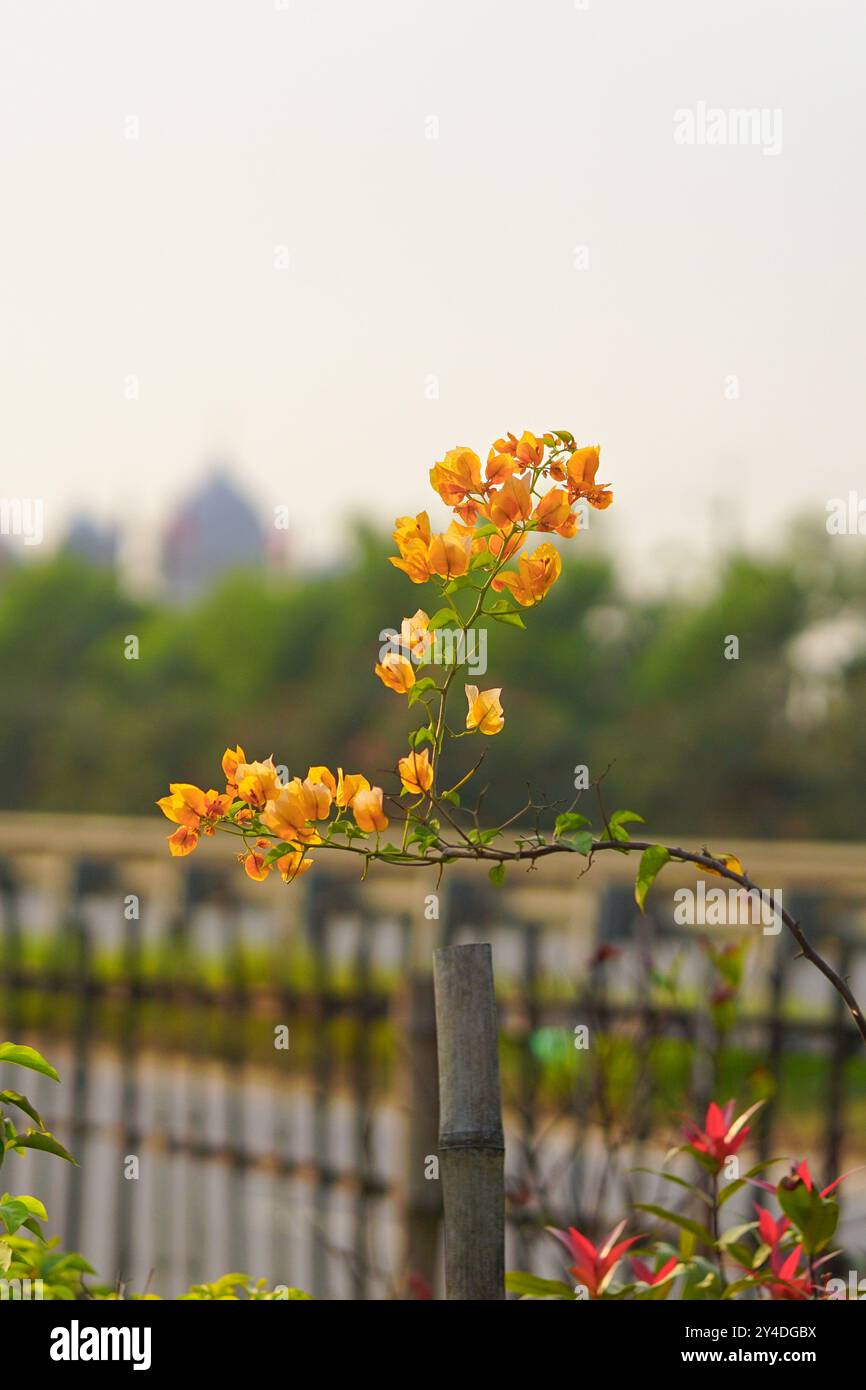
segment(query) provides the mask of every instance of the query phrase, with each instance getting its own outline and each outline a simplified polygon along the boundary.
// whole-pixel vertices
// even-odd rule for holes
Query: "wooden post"
[[[440,1111],[439,1151],[444,1210],[446,1299],[452,1300],[504,1300],[504,1140],[502,1127],[497,1023],[490,944],[449,946],[433,953],[439,1073]]]
[[[432,974],[414,971],[409,975],[403,999],[402,1035],[406,1044],[405,1078],[408,1119],[405,1190],[405,1268],[408,1282],[403,1294],[407,1297],[420,1297],[419,1286],[427,1286],[432,1292],[436,1282],[439,1236],[442,1213],[441,1182],[431,1181],[427,1173],[428,1159],[438,1154],[438,1092],[436,1026]]]

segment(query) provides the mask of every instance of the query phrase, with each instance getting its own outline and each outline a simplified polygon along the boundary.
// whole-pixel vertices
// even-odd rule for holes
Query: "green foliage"
[[[616,760],[604,785],[607,804],[636,804],[653,826],[698,825],[702,834],[850,837],[862,823],[861,769],[866,759],[866,662],[854,650],[840,667],[826,715],[804,735],[788,712],[792,689],[791,642],[814,621],[864,603],[866,563],[821,540],[798,538],[787,559],[732,557],[690,597],[627,598],[611,562],[580,542],[563,548],[563,574],[522,632],[486,619],[495,630],[495,681],[506,690],[507,718],[486,776],[490,804],[521,805],[528,783],[555,798],[568,793],[575,758],[597,770]],[[20,567],[0,580],[0,668],[16,674],[0,688],[0,756],[5,774],[0,794],[15,809],[148,813],[180,767],[188,779],[206,787],[230,733],[246,746],[276,751],[292,770],[306,771],[311,747],[328,766],[388,767],[405,734],[400,703],[371,678],[383,621],[395,625],[419,603],[447,626],[449,609],[437,610],[426,585],[408,595],[405,578],[381,560],[391,546],[381,537],[358,531],[354,555],[345,568],[294,581],[235,574],[190,610],[134,602],[105,574],[65,558]],[[123,638],[131,631],[140,636],[141,660],[123,660]],[[740,635],[740,660],[726,661],[721,652],[728,632]],[[450,750],[458,776],[461,755]]]

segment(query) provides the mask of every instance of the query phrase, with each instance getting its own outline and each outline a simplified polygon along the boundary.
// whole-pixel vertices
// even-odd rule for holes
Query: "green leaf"
[[[649,1173],[656,1177],[677,1185],[686,1190],[712,1208],[712,1199],[696,1185],[676,1175],[645,1167],[637,1167],[629,1171]]]
[[[15,1199],[6,1197],[0,1204],[0,1219],[5,1227],[7,1234],[13,1235],[28,1218],[30,1214],[26,1206]]]
[[[503,883],[505,876],[505,865],[503,861],[492,866],[489,871],[488,876],[491,882],[498,886]]]
[[[269,866],[284,856],[295,852],[295,847],[285,842],[281,842],[271,848],[266,854],[263,862],[265,866]]]
[[[745,1185],[746,1181],[754,1177],[761,1172],[781,1160],[776,1158],[759,1162],[748,1170],[741,1178],[733,1180],[720,1191],[718,1197],[718,1206],[721,1207]]]
[[[729,1300],[735,1297],[739,1293],[756,1287],[756,1282],[753,1278],[746,1277],[737,1280],[727,1285],[721,1296],[722,1300]]]
[[[427,825],[419,824],[410,831],[407,840],[407,845],[418,845],[424,853],[438,842],[438,829]]]
[[[660,845],[652,845],[643,851],[638,869],[635,886],[635,902],[643,913],[647,895],[659,872],[670,859],[670,855],[667,849]]]
[[[408,704],[411,708],[426,692],[432,689],[436,690],[436,682],[431,678],[427,677],[415,682],[408,692]]]
[[[8,1041],[0,1044],[0,1062],[6,1062],[25,1067],[47,1076],[56,1081],[60,1079],[56,1070],[38,1051],[28,1046],[14,1044]]]
[[[575,1300],[574,1289],[562,1281],[541,1278],[528,1273],[510,1271],[505,1274],[505,1287],[508,1292],[517,1293],[522,1297],[535,1298],[547,1298]]]
[[[628,831],[624,829],[625,823],[630,822],[644,823],[644,818],[637,813],[627,810],[617,810],[611,816],[608,823],[612,838],[626,842],[630,837]]]
[[[757,1222],[748,1222],[737,1226],[729,1228],[720,1236],[718,1244],[723,1247],[729,1247],[735,1245],[740,1241],[742,1236],[757,1228]]]
[[[588,831],[582,831],[573,835],[562,837],[560,843],[570,847],[573,851],[585,856],[589,855],[590,851],[592,850],[594,841],[592,832]]]
[[[51,1133],[28,1130],[23,1134],[19,1134],[6,1145],[15,1149],[28,1148],[52,1153],[63,1158],[76,1166],[77,1162],[59,1141]]]
[[[698,1222],[685,1217],[679,1213],[673,1212],[655,1204],[645,1203],[634,1203],[635,1208],[656,1216],[671,1223],[695,1236],[711,1248],[714,1246],[714,1239],[710,1232]]]
[[[409,736],[409,743],[412,748],[417,749],[424,743],[429,743],[431,747],[435,747],[435,737],[433,731],[426,725],[414,731]]]
[[[513,626],[522,629],[526,626],[520,614],[514,611],[503,612],[491,614],[494,620],[500,623]]]
[[[588,818],[576,812],[565,812],[556,817],[554,831],[555,838],[559,838],[572,831],[578,830],[583,826],[592,824]]]
[[[456,790],[448,790],[441,793],[439,797],[440,801],[446,801],[459,808],[461,805],[461,800],[459,794]]]
[[[799,1231],[806,1254],[812,1256],[827,1246],[835,1233],[839,1217],[839,1209],[836,1200],[822,1198],[815,1188],[810,1192],[801,1180],[787,1188],[783,1179],[776,1188],[777,1198],[782,1209]]]
[[[26,1113],[36,1124],[40,1129],[44,1129],[45,1125],[40,1115],[25,1096],[12,1090],[5,1090],[0,1093],[0,1103],[11,1104]]]
[[[492,842],[500,834],[500,830],[496,827],[483,830],[476,828],[472,828],[468,833],[467,837],[471,843],[475,845],[486,846]]]
[[[429,620],[428,629],[432,631],[449,626],[460,627],[460,619],[453,609],[449,607],[444,607],[436,612]]]

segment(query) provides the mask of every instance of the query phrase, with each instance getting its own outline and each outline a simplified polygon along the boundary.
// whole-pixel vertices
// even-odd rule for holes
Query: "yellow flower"
[[[239,744],[235,749],[227,748],[222,759],[222,768],[228,785],[236,786],[236,773],[238,765],[246,762],[246,754]]]
[[[493,579],[492,586],[497,591],[507,587],[521,606],[531,606],[543,599],[561,573],[561,558],[558,551],[552,544],[545,542],[538,546],[531,556],[520,556],[518,563],[518,572],[504,570]]]
[[[564,527],[568,527],[574,519],[571,512],[568,494],[562,489],[554,487],[549,490],[538,502],[533,512],[533,519],[537,522],[539,531],[560,531]]]
[[[307,780],[311,783],[323,783],[327,788],[330,794],[331,799],[335,798],[337,789],[335,778],[328,768],[324,766],[314,766],[309,768],[307,776]]]
[[[304,857],[303,851],[299,849],[283,856],[276,861],[276,866],[284,882],[289,883],[309,870],[313,865],[313,859]]]
[[[195,849],[199,839],[198,831],[182,824],[168,839],[170,854],[175,857],[184,856],[190,853]]]
[[[445,578],[454,578],[466,573],[469,566],[472,530],[472,524],[463,525],[453,520],[446,532],[431,537],[427,513],[422,513],[416,518],[399,518],[394,536],[400,551],[400,557],[389,557],[390,563],[405,572],[414,583],[425,583],[435,574]],[[474,505],[469,522],[474,522]]]
[[[494,735],[504,727],[504,716],[500,699],[501,688],[491,689],[479,694],[478,686],[466,685],[465,689],[468,705],[466,724],[467,730],[477,730],[483,734]]]
[[[266,852],[271,847],[267,840],[261,839],[256,842],[258,848],[241,856],[241,861],[248,876],[258,882],[264,881],[270,873],[272,865],[265,865]]]
[[[399,557],[389,557],[390,563],[402,570],[416,583],[425,583],[430,577],[432,572],[428,560],[428,549],[431,536],[429,518],[426,512],[421,512],[415,517],[402,517],[397,519],[393,536],[400,552]]]
[[[385,685],[399,693],[406,693],[415,683],[415,675],[411,662],[403,656],[395,652],[387,652],[381,664],[377,664],[374,669],[376,674]]]
[[[344,808],[350,807],[356,794],[362,790],[369,790],[370,785],[367,779],[361,774],[344,774],[341,767],[338,772],[338,783],[336,797],[337,807]]]
[[[495,448],[491,448],[485,468],[485,475],[489,486],[498,486],[502,484],[516,472],[520,470],[520,465],[511,454],[497,452]]]
[[[613,494],[606,484],[596,484],[595,480],[600,458],[600,445],[584,447],[572,453],[568,461],[567,472],[570,499],[574,501],[581,497],[586,499],[593,508],[606,509],[613,502]]]
[[[528,518],[532,510],[532,499],[528,485],[518,477],[509,477],[499,490],[492,495],[489,508],[490,519],[498,528],[503,529]]]
[[[278,772],[271,757],[264,761],[238,763],[235,773],[239,798],[259,809],[277,795],[281,785]]]
[[[544,450],[543,439],[539,439],[531,432],[525,431],[517,445],[515,451],[517,460],[525,467],[529,466],[536,467],[542,462]]]
[[[471,542],[466,528],[461,527],[458,523],[452,522],[447,532],[433,536],[428,551],[428,560],[431,570],[442,578],[450,579],[462,576],[468,571],[471,552]]]
[[[420,753],[416,749],[398,761],[397,769],[401,779],[403,792],[414,795],[419,795],[428,790],[433,783],[433,768],[430,762],[428,749],[425,747]]]
[[[470,448],[460,447],[446,453],[444,460],[436,464],[430,472],[430,481],[434,489],[448,506],[455,507],[466,502],[471,493],[481,493],[482,487],[479,458]]]
[[[402,619],[400,634],[400,644],[405,649],[418,661],[422,662],[426,660],[433,640],[429,630],[429,618],[426,612],[419,608],[413,616]]]
[[[359,790],[355,795],[352,802],[352,811],[358,827],[364,832],[381,831],[387,828],[389,821],[383,810],[383,792],[381,788],[373,787],[367,789]]]
[[[302,781],[296,776],[284,787],[280,788],[277,796],[267,802],[261,814],[261,822],[275,834],[288,841],[318,842],[318,835],[308,822],[324,819],[328,814],[332,799],[331,790],[322,782]]]
[[[194,829],[199,826],[201,818],[200,814],[191,809],[180,794],[174,792],[170,795],[159,799],[156,803],[168,819],[174,823]]]
[[[203,822],[208,822],[208,833],[212,832],[212,823],[228,814],[231,802],[231,798],[212,789],[206,793],[193,784],[170,784],[170,795],[156,801],[166,817],[173,822],[197,831]]]

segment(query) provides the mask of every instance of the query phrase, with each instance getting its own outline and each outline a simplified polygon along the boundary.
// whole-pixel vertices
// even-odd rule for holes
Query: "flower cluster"
[[[779,1301],[832,1300],[853,1296],[842,1280],[830,1278],[825,1268],[838,1252],[827,1252],[837,1228],[839,1209],[833,1193],[847,1173],[819,1191],[804,1160],[775,1184],[755,1176],[771,1164],[759,1164],[740,1175],[736,1155],[749,1132],[748,1119],[760,1106],[754,1106],[735,1118],[733,1100],[723,1106],[711,1101],[703,1126],[687,1120],[684,1149],[705,1169],[709,1191],[677,1174],[658,1174],[691,1194],[710,1214],[706,1224],[683,1212],[644,1202],[635,1203],[635,1209],[671,1225],[678,1233],[678,1245],[637,1235],[622,1237],[628,1221],[622,1220],[599,1246],[576,1227],[547,1229],[566,1249],[572,1283],[516,1272],[506,1275],[506,1287],[525,1298],[661,1300],[676,1288],[681,1299],[719,1299],[742,1295]],[[756,1219],[721,1230],[721,1215],[726,1203],[748,1184],[768,1192],[782,1210],[775,1217],[768,1207],[753,1203]],[[639,1245],[630,1255],[631,1276],[616,1283],[626,1252]],[[718,1186],[724,1168],[730,1181]]]
[[[547,539],[528,554],[522,549],[533,532],[572,538],[580,527],[579,503],[603,510],[613,501],[608,485],[597,483],[599,447],[577,448],[570,432],[557,430],[538,437],[530,432],[496,439],[483,470],[479,456],[468,448],[452,449],[430,472],[432,487],[455,514],[445,532],[433,534],[427,512],[397,519],[394,535],[399,554],[389,558],[415,583],[438,584],[443,606],[430,615],[421,608],[402,621],[398,640],[373,668],[384,686],[426,711],[425,722],[409,734],[409,750],[395,762],[398,785],[389,793],[363,776],[312,765],[305,776],[284,777],[272,758],[248,763],[243,748],[226,749],[222,764],[226,780],[225,792],[175,782],[157,804],[177,828],[168,839],[171,854],[182,857],[195,849],[200,837],[221,829],[243,838],[240,860],[250,878],[261,881],[275,869],[287,883],[307,871],[313,862],[306,851],[319,844],[405,863],[444,847],[440,835],[445,808],[459,806],[458,791],[474,769],[450,789],[436,786],[444,739],[479,734],[489,737],[502,731],[505,721],[500,689],[463,684],[467,708],[460,733],[449,727],[445,708],[462,660],[459,643],[437,678],[415,672],[436,666],[435,635],[442,628],[451,638],[464,639],[474,624],[488,620],[523,627],[519,609],[532,607],[545,597],[561,573],[560,553]],[[379,835],[390,826],[385,801],[394,802],[403,828],[401,847],[380,844]],[[476,829],[476,843],[484,844],[486,832]],[[353,843],[375,837],[374,845]]]

